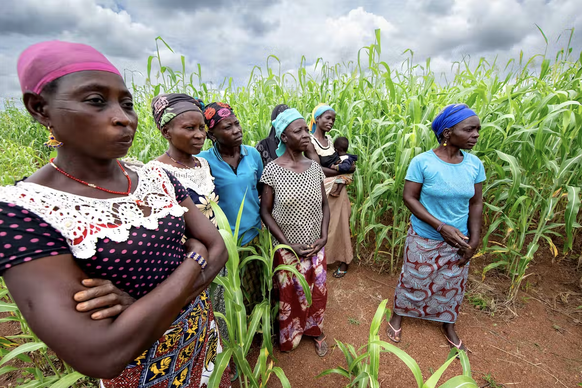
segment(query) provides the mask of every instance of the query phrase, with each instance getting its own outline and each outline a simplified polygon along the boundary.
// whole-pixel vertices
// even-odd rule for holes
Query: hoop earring
[[[55,148],[59,148],[64,144],[56,139],[50,126],[46,126],[49,131],[49,139],[48,141],[44,143],[44,145],[50,148],[57,149]]]

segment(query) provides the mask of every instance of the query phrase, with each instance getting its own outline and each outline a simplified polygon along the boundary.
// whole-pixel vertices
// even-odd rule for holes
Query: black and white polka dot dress
[[[321,237],[321,226],[323,217],[322,202],[322,183],[325,176],[319,164],[313,161],[311,165],[306,171],[299,173],[283,168],[273,161],[266,166],[261,177],[261,182],[273,188],[274,198],[272,216],[290,244],[311,244]],[[279,242],[273,237],[273,241],[276,246]]]

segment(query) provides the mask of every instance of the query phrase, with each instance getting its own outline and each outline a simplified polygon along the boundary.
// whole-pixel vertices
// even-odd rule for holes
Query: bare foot
[[[336,183],[334,183],[334,184],[331,191],[330,191],[329,195],[333,197],[337,197],[340,195],[342,187],[344,186],[344,184]]]

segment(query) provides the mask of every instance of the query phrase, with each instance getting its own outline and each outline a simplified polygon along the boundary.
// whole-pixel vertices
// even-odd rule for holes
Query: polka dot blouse
[[[165,171],[155,174],[144,174],[137,170],[140,180],[135,193],[142,187],[141,193],[136,199],[144,202],[152,211],[148,219],[140,212],[143,222],[132,212],[116,210],[117,224],[98,224],[107,215],[107,210],[97,211],[99,217],[93,216],[89,223],[85,214],[67,219],[67,209],[64,204],[59,208],[53,204],[65,200],[103,204],[104,208],[132,208],[118,198],[109,200],[98,200],[77,196],[31,183],[21,182],[13,187],[0,187],[0,274],[13,266],[37,259],[49,260],[52,255],[73,254],[75,261],[88,277],[108,279],[120,289],[137,298],[141,297],[154,288],[174,271],[183,260],[182,238],[185,231],[185,224],[182,215],[184,210],[179,204],[189,195],[175,177]],[[105,232],[100,234],[108,237],[98,237],[89,242],[89,233],[97,229]],[[72,228],[67,222],[74,222],[74,235],[59,231]],[[83,246],[82,251],[75,255],[74,247]],[[51,203],[50,207],[42,203],[42,199]],[[59,200],[50,197],[53,193]],[[98,206],[90,210],[100,210]]]

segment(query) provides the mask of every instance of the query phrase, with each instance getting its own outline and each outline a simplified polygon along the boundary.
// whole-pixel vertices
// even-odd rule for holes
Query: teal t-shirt
[[[460,164],[452,164],[442,161],[431,149],[413,158],[407,171],[406,180],[423,184],[420,195],[420,202],[430,214],[442,222],[455,227],[468,236],[469,201],[475,194],[474,184],[483,182],[486,178],[484,167],[479,158],[462,150],[463,160]],[[421,237],[437,240],[443,240],[442,236],[430,225],[412,215],[411,222],[413,230]]]
[[[258,232],[261,228],[259,192],[257,187],[263,171],[263,163],[259,152],[254,148],[242,144],[241,149],[241,160],[235,170],[223,160],[219,152],[213,147],[196,155],[207,160],[214,178],[215,191],[219,198],[219,206],[224,212],[230,224],[232,231],[234,231],[240,206],[244,196],[245,202],[239,228],[239,240],[242,236],[242,245],[245,245],[258,235]]]

